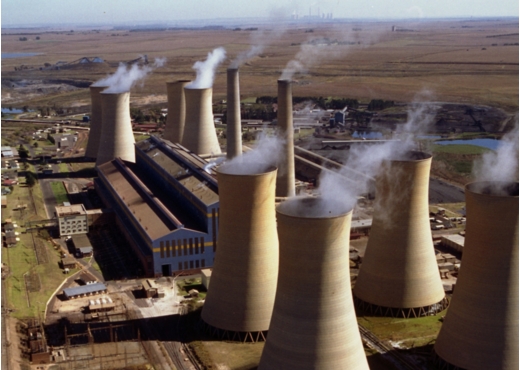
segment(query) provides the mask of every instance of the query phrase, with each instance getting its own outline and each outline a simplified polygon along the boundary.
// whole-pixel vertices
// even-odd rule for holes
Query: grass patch
[[[371,331],[382,340],[397,342],[402,346],[411,347],[417,347],[426,345],[432,343],[437,336],[442,324],[440,318],[444,316],[447,312],[446,310],[434,316],[429,316],[425,317],[408,319],[365,316],[358,317],[358,323]]]
[[[247,98],[246,98],[242,100],[241,99],[241,103],[256,104],[256,99],[258,98],[254,97],[249,97]]]
[[[57,203],[62,204],[69,201],[66,189],[62,182],[51,182],[50,185]]]
[[[2,261],[8,265],[10,269],[10,274],[5,281],[5,287],[7,295],[7,306],[14,310],[12,316],[17,318],[32,317],[36,317],[44,311],[46,303],[57,288],[67,276],[64,275],[58,265],[59,257],[58,251],[54,250],[48,241],[41,239],[38,242],[45,246],[48,258],[48,263],[38,265],[33,245],[31,234],[21,234],[19,243],[13,248],[2,248]],[[24,273],[38,280],[38,287],[37,291],[31,292],[26,292]],[[34,239],[39,238],[34,233]]]
[[[60,163],[58,164],[60,173],[67,173],[69,172],[69,168],[67,164],[65,163]]]
[[[205,360],[204,364],[207,366],[207,361],[214,364],[216,368],[237,369],[256,369],[260,361],[260,359],[264,346],[264,342],[254,343],[242,343],[219,341],[203,341],[201,342],[192,342],[190,345],[194,350],[196,354],[201,360]]]
[[[478,146],[472,145],[463,144],[443,145],[438,145],[432,145],[432,150],[436,153],[446,153],[453,154],[470,155],[474,155],[483,154],[490,151],[490,149]]]
[[[149,138],[151,136],[149,135],[144,135],[134,134],[135,141],[137,142],[145,140]]]
[[[201,278],[194,278],[192,279],[188,279],[176,280],[177,285],[178,289],[178,295],[184,296],[189,294],[188,292],[193,289],[199,291],[198,299],[204,299],[207,293],[206,289],[202,284]]]

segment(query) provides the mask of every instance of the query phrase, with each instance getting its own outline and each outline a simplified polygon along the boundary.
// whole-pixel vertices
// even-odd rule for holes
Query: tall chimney
[[[239,77],[238,68],[227,68],[227,129],[226,133],[227,139],[227,158],[230,159],[242,155],[242,135],[241,122],[240,99]]]
[[[295,196],[295,175],[294,152],[294,137],[293,116],[292,93],[291,80],[278,80],[278,109],[277,116],[279,133],[283,137],[285,141],[283,145],[282,155],[283,157],[279,163],[278,176],[276,186],[276,196],[283,197]]]
[[[273,166],[264,173],[254,173],[239,175],[228,173],[221,167],[218,172],[220,208],[219,213],[219,231],[217,248],[210,286],[202,312],[202,319],[209,327],[210,333],[223,339],[246,341],[263,341],[271,319],[276,287],[278,268],[278,241],[275,216],[275,192],[276,170]]]
[[[376,201],[372,226],[364,259],[353,291],[356,303],[360,309],[377,315],[407,317],[417,317],[439,312],[447,307],[447,303],[435,256],[429,219],[428,190],[431,155],[420,152],[407,152],[403,159],[384,161],[381,172],[376,179]]]
[[[298,198],[281,203],[277,210],[277,218],[280,247],[280,260],[277,290],[269,334],[260,360],[259,369],[368,369],[357,322],[352,297],[349,270],[349,240],[352,211],[333,216],[307,215],[301,208],[319,208],[321,198]]]
[[[134,147],[135,141],[132,130],[130,114],[130,92],[116,93],[110,93],[102,92],[100,95],[101,99],[102,119],[102,125],[99,148],[97,156],[96,165],[105,163],[118,157],[126,161],[135,162],[135,149]]]
[[[107,86],[98,86],[90,85],[91,104],[91,108],[90,125],[89,136],[87,146],[85,152],[85,157],[95,159],[98,153],[100,142],[102,126],[102,118],[101,99],[100,95],[101,91],[107,88]]]
[[[434,347],[438,362],[447,368],[482,369],[519,369],[519,357],[519,238],[519,186],[518,182],[513,183],[491,182],[475,182],[467,185],[465,190],[466,202],[466,234],[462,262],[452,300]]]
[[[186,119],[184,132],[181,144],[188,149],[198,155],[205,154],[220,154],[221,152],[215,129],[212,108],[212,88],[184,88],[186,103]]]
[[[163,138],[174,143],[181,143],[182,141],[184,131],[186,114],[186,105],[184,87],[192,81],[188,80],[179,80],[172,82],[167,82],[168,110],[167,120],[163,134]]]

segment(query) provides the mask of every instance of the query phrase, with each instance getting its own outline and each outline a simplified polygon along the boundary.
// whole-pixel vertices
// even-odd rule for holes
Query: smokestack
[[[293,116],[292,93],[291,80],[278,80],[278,109],[277,116],[279,133],[285,141],[283,145],[282,158],[279,164],[278,176],[276,186],[276,196],[283,197],[295,196],[295,175],[294,152],[294,137]]]
[[[188,80],[179,80],[174,82],[167,82],[168,110],[167,120],[163,134],[163,138],[174,143],[181,143],[182,141],[184,131],[186,114],[186,105],[184,87],[192,81]]]
[[[116,93],[111,93],[101,92],[102,125],[99,148],[97,155],[96,166],[112,160],[118,157],[126,161],[135,162],[135,149],[134,147],[135,141],[132,130],[130,114],[130,92]]]
[[[519,369],[519,341],[518,337],[519,319],[519,255],[518,251],[519,203],[519,184],[502,182],[476,182],[467,185],[465,190],[467,223],[463,258],[452,300],[434,347],[438,362],[445,366],[469,369]]]
[[[275,216],[275,193],[276,169],[272,167],[264,173],[254,173],[239,175],[224,173],[222,167],[218,172],[219,194],[220,201],[218,247],[216,252],[210,287],[202,312],[202,319],[209,327],[211,333],[223,339],[246,341],[254,341],[265,340],[265,333],[269,328],[275,296],[278,268],[278,240]]]
[[[100,142],[102,126],[102,117],[101,100],[100,93],[109,86],[95,86],[91,85],[90,88],[91,102],[91,106],[90,127],[89,136],[87,146],[85,152],[85,157],[95,159],[98,153]]]
[[[227,139],[227,158],[231,159],[242,154],[242,135],[241,122],[240,99],[239,77],[238,68],[229,68],[227,71],[227,129],[226,133]]]
[[[220,154],[221,152],[216,133],[215,128],[212,109],[212,88],[184,88],[186,103],[186,122],[181,144],[188,149],[198,155],[205,154]]]
[[[407,152],[404,158],[399,160],[386,160],[383,164],[383,171],[376,177],[376,201],[372,226],[364,259],[353,291],[356,303],[360,309],[377,315],[407,317],[417,317],[439,312],[447,307],[447,303],[435,256],[429,220],[428,191],[431,155],[420,152]]]
[[[275,303],[268,337],[260,360],[259,369],[369,369],[357,324],[351,291],[349,269],[349,240],[352,211],[335,216],[302,216],[302,212],[295,212],[287,207],[288,203],[305,203],[311,207],[320,202],[320,198],[298,198],[281,204],[277,209],[278,232],[280,244],[280,264]]]

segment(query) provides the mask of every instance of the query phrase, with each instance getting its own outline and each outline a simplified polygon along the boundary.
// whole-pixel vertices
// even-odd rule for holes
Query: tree
[[[40,40],[40,37],[38,36],[37,35],[35,39],[37,40]]]
[[[29,153],[27,149],[21,144],[20,145],[18,149],[19,157],[23,159],[27,158],[29,157]]]
[[[29,187],[33,187],[37,182],[37,179],[34,173],[32,172],[27,172],[26,175],[26,183]]]
[[[38,142],[34,142],[33,146],[34,148],[38,148]]]

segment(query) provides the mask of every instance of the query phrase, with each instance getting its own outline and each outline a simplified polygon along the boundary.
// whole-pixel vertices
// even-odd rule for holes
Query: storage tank
[[[227,144],[226,155],[229,160],[242,154],[242,136],[241,121],[240,98],[239,77],[238,68],[229,68],[227,71],[227,115],[226,136]]]
[[[185,127],[181,145],[198,155],[211,154],[220,154],[221,150],[219,144],[216,133],[212,109],[212,88],[185,88],[186,108],[186,114]]]
[[[202,318],[211,334],[221,339],[245,341],[264,341],[271,318],[275,295],[278,270],[278,241],[275,216],[275,195],[276,169],[271,167],[259,172],[248,172],[240,174],[223,166],[218,169],[219,198],[220,202],[219,217],[219,230],[216,254],[211,279],[211,287],[208,292],[202,312]]]
[[[448,306],[436,261],[429,220],[428,190],[431,155],[420,152],[407,152],[399,158],[385,160],[376,179],[376,197],[372,226],[365,254],[353,292],[356,305],[362,310],[375,315],[407,317],[415,317],[433,314],[441,311]]]
[[[277,113],[278,129],[279,135],[284,138],[282,157],[279,162],[279,167],[276,188],[276,196],[281,197],[289,197],[295,195],[295,174],[294,151],[294,137],[293,114],[292,91],[291,80],[278,80],[278,109]]]
[[[114,93],[101,92],[102,118],[102,127],[100,140],[100,144],[96,161],[96,166],[107,162],[117,158],[130,162],[135,162],[135,149],[134,147],[135,141],[132,130],[130,114],[130,92]]]
[[[490,369],[515,370],[519,369],[519,279],[519,241],[518,237],[519,213],[519,183],[493,182],[476,182],[467,185],[465,190],[466,202],[466,235],[461,266],[452,300],[434,347],[438,363],[440,368]]]
[[[102,127],[102,115],[101,100],[100,93],[109,86],[99,86],[91,85],[90,88],[91,104],[90,127],[88,141],[87,146],[85,150],[85,157],[89,158],[96,159],[99,149]]]
[[[190,80],[180,80],[172,82],[167,82],[168,112],[166,123],[163,133],[163,138],[172,142],[173,143],[181,143],[185,127],[186,109],[186,103],[184,89],[187,84],[191,82]]]
[[[352,209],[330,214],[323,207],[323,200],[319,198],[294,198],[278,205],[277,216],[280,253],[278,282],[275,303],[268,337],[261,357],[259,370],[270,369],[369,369],[358,328],[352,297],[349,268],[349,239],[352,213]]]

